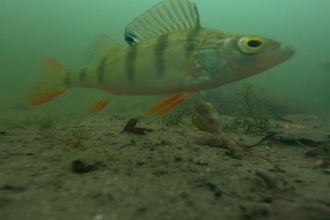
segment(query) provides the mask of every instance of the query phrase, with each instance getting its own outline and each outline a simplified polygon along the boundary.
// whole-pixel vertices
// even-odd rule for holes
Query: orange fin
[[[152,107],[147,113],[147,115],[160,115],[158,116],[164,115],[172,110],[176,107],[178,106],[188,99],[192,94],[183,93],[179,93],[166,99],[166,100]]]
[[[98,112],[104,109],[112,100],[110,99],[104,99],[102,100],[101,100],[95,103],[88,109],[88,113],[91,114],[97,113]]]
[[[42,68],[41,73],[41,80],[34,86],[32,90],[27,93],[25,100],[26,105],[35,106],[40,105],[50,101],[65,92],[68,88],[64,83],[64,78],[67,71],[53,59],[49,58],[45,62]]]

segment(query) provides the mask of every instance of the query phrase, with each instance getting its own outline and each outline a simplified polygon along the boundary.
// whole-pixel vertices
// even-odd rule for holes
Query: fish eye
[[[251,47],[255,48],[261,46],[262,42],[257,40],[251,40],[247,42],[247,44],[250,48]]]
[[[241,51],[245,53],[255,53],[260,51],[263,47],[264,43],[262,38],[258,37],[242,37],[238,42],[238,46]]]

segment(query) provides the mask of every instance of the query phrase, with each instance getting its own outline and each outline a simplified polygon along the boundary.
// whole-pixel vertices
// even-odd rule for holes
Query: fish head
[[[228,34],[227,36],[220,35],[219,37],[214,37],[207,42],[207,40],[199,51],[197,61],[198,65],[208,72],[208,74],[212,75],[212,78],[219,82],[218,84],[225,84],[246,78],[252,76],[269,69],[289,59],[294,55],[295,51],[292,47],[277,41],[257,36],[237,36]]]

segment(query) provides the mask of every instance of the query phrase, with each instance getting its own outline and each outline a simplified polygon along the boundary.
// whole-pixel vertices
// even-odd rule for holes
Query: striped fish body
[[[76,72],[76,79],[67,86],[78,87],[86,87],[99,89],[117,95],[151,95],[175,93],[184,91],[187,92],[193,92],[216,87],[251,76],[272,67],[274,62],[281,62],[285,53],[277,53],[277,57],[273,56],[269,61],[267,55],[263,58],[262,54],[254,55],[241,53],[236,47],[239,40],[243,36],[230,34],[210,29],[200,28],[189,30],[182,30],[166,34],[142,41],[136,44],[125,47],[116,52],[109,55],[104,59],[92,66]],[[264,44],[274,44],[271,46],[280,50],[281,44],[268,39],[263,39]],[[88,79],[81,80],[83,74],[89,75]],[[275,52],[265,50],[266,54]],[[267,62],[271,62],[270,66]]]
[[[281,63],[293,56],[294,51],[291,47],[277,41],[257,36],[248,36],[232,34],[200,27],[198,12],[195,4],[187,0],[166,0],[148,11],[128,25],[125,32],[125,40],[131,45],[123,47],[104,34],[100,34],[96,39],[91,48],[91,65],[78,71],[68,71],[51,59],[46,62],[42,71],[42,79],[27,96],[27,104],[32,105],[37,105],[45,103],[58,96],[68,89],[77,87],[92,88],[107,92],[112,95],[109,100],[98,103],[90,112],[94,113],[102,109],[118,95],[166,95],[163,101],[154,106],[148,114],[165,114],[186,100],[194,92],[217,87],[226,84],[257,74]]]
[[[72,87],[86,87],[99,89],[117,95],[151,95],[175,93],[184,91],[187,92],[195,92],[204,89],[220,86],[205,69],[197,68],[197,64],[198,50],[208,43],[207,36],[214,35],[215,31],[207,29],[198,29],[179,31],[155,37],[123,48],[116,52],[111,54],[96,64],[77,72],[69,73],[74,77],[67,86]],[[83,75],[89,76],[86,78],[81,76]],[[222,84],[227,82],[220,82]]]

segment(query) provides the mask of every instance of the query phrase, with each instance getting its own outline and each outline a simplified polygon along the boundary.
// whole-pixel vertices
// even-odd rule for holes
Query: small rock
[[[138,160],[140,161],[137,161],[137,165],[141,165],[140,166],[145,164],[146,163],[142,160]]]
[[[321,171],[323,172],[322,173],[330,175],[330,169],[325,169]]]
[[[194,144],[207,146],[219,148],[228,149],[228,142],[224,139],[220,137],[217,135],[208,135],[210,136],[206,136],[200,137],[193,142]]]
[[[96,214],[98,215],[93,216],[93,220],[103,220],[104,218],[105,217],[101,214]]]
[[[176,157],[175,155],[175,161],[178,162],[182,161],[183,160],[182,157],[177,155]]]
[[[100,164],[99,162],[88,163],[78,159],[72,162],[72,166],[71,168],[74,173],[78,173],[78,174],[90,172],[98,169],[98,168]]]

